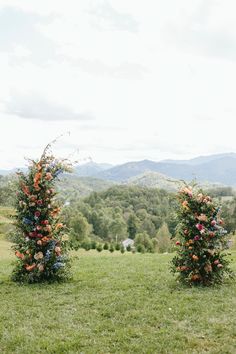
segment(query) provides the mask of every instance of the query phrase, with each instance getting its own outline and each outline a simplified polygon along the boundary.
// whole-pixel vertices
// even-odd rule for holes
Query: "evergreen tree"
[[[171,248],[171,235],[169,231],[168,227],[166,223],[164,223],[158,231],[156,237],[157,242],[157,246],[158,250],[160,253],[169,252]]]
[[[219,208],[210,196],[206,195],[201,191],[196,191],[191,187],[186,186],[180,190],[178,197],[180,204],[178,215],[179,222],[178,231],[179,239],[176,243],[179,247],[177,255],[173,260],[173,271],[178,273],[181,281],[191,285],[200,284],[206,286],[222,282],[226,274],[232,274],[228,266],[228,261],[226,258],[226,254],[222,252],[227,246],[226,232],[223,227],[223,222],[219,215]]]

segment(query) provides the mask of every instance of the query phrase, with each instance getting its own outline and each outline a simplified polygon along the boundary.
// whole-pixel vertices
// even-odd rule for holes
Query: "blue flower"
[[[64,267],[65,265],[66,264],[59,262],[55,262],[57,263],[54,263],[52,267],[53,269],[58,270],[60,268]]]
[[[33,224],[32,220],[29,219],[24,217],[23,219],[23,223],[27,224],[28,225]]]
[[[58,170],[54,173],[54,177],[56,177],[60,174],[64,172],[62,171],[64,170],[60,169]]]

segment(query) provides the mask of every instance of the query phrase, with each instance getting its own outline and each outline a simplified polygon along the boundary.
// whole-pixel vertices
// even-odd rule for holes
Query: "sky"
[[[37,158],[46,144],[58,136],[63,135],[53,147],[54,154],[63,157],[71,156],[82,163],[91,158],[95,161],[118,164],[134,160],[151,159],[157,161],[168,158],[181,159],[217,153],[236,152],[236,102],[235,97],[236,75],[236,26],[235,17],[236,5],[234,0],[51,0],[44,1],[27,0],[0,0],[0,169],[25,166],[25,158]]]

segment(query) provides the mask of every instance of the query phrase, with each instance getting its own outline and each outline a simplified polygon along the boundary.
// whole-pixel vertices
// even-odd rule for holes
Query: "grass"
[[[103,252],[99,254],[95,251],[80,251],[73,256],[73,280],[65,284],[19,286],[9,280],[12,268],[12,260],[9,249],[10,244],[2,240],[0,244],[0,353],[156,353],[236,353],[236,285],[233,280],[223,286],[210,289],[191,289],[180,286],[169,272],[168,265],[172,255],[144,254],[124,254]],[[234,268],[236,271],[236,255],[234,251]]]

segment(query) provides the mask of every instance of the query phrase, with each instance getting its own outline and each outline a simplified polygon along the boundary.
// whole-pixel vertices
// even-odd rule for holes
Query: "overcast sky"
[[[179,159],[215,153],[236,151],[236,23],[235,19],[236,7],[235,0],[72,0],[49,0],[45,1],[27,0],[0,0],[0,169],[25,165],[24,157],[37,157],[47,143],[59,135],[71,131],[70,135],[66,134],[54,148],[56,154],[66,156],[79,148],[80,152],[73,157],[82,159],[90,157],[98,162],[122,163],[130,160],[175,158]]]

